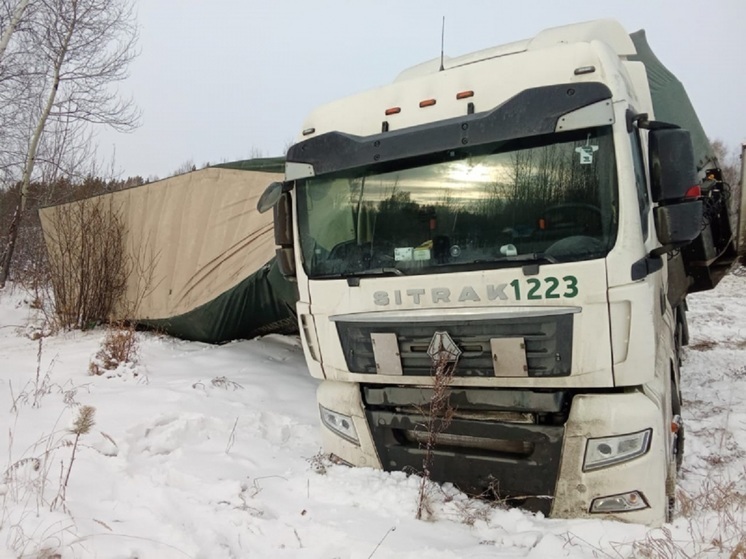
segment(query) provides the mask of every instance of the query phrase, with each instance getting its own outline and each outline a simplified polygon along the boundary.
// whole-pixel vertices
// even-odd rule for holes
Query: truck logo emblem
[[[434,365],[441,363],[456,363],[462,352],[447,332],[443,331],[436,331],[433,336],[427,351]]]

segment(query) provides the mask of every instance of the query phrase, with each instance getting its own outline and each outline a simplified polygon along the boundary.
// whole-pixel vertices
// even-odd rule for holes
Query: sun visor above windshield
[[[335,132],[326,133],[299,143],[291,147],[287,155],[287,163],[304,163],[312,166],[315,176],[431,154],[440,154],[448,151],[513,139],[555,133],[563,117],[576,121],[581,115],[584,120],[599,111],[598,103],[611,100],[612,94],[607,86],[597,82],[583,82],[551,85],[524,90],[491,111],[364,137]],[[576,112],[588,106],[588,113]],[[589,124],[594,127],[606,121]]]
[[[615,119],[611,100],[607,99],[570,112],[562,116],[557,123],[556,132],[560,132],[613,124]]]

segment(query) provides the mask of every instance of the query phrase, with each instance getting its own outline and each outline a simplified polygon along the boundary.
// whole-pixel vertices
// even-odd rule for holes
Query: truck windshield
[[[384,274],[425,274],[521,265],[533,261],[542,263],[603,258],[615,243],[617,222],[616,170],[611,126],[505,142],[472,150],[462,149],[394,168],[366,170],[307,179],[297,185],[299,230],[304,267],[310,278]]]

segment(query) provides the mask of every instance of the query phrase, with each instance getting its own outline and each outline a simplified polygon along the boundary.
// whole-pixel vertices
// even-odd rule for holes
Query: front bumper
[[[665,490],[666,465],[662,413],[650,399],[640,392],[609,394],[577,394],[570,403],[558,393],[523,392],[525,397],[511,399],[513,411],[518,414],[531,410],[560,417],[564,406],[566,422],[555,419],[550,426],[489,420],[485,418],[497,408],[493,400],[481,417],[455,419],[444,431],[443,443],[435,447],[431,476],[435,482],[450,481],[468,493],[504,499],[506,503],[560,518],[605,518],[656,525],[664,522],[666,505]],[[319,387],[318,398],[320,405],[351,417],[358,435],[358,444],[345,440],[322,426],[324,449],[353,465],[420,473],[422,469],[422,441],[411,434],[421,428],[423,417],[417,406],[403,406],[382,387],[361,388],[359,384],[325,381]],[[625,434],[653,427],[649,452],[630,461],[587,472],[582,471],[587,439]],[[591,513],[591,504],[596,499],[637,491],[648,506],[636,511]],[[406,388],[409,400],[416,400],[412,390],[426,394],[426,389]],[[486,395],[493,391],[480,388],[479,393]],[[498,407],[508,400],[498,398]],[[497,449],[489,441],[500,441]]]

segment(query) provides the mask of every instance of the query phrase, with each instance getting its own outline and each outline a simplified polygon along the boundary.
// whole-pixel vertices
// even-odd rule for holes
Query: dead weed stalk
[[[746,492],[743,488],[746,484],[746,471],[735,480],[712,476],[704,480],[696,493],[689,493],[680,488],[677,494],[679,509],[688,524],[688,530],[691,540],[691,557],[697,557],[709,553],[716,552],[731,559],[746,559]]]
[[[65,509],[66,495],[67,489],[79,442],[81,436],[88,434],[91,430],[95,423],[95,407],[85,405],[80,408],[71,428],[69,432],[74,435],[70,460],[64,475],[64,479],[60,485],[59,490],[57,495],[51,503],[50,510],[55,510],[59,504]]]
[[[433,377],[432,394],[426,410],[422,410],[426,420],[425,425],[425,441],[419,444],[424,451],[421,477],[417,501],[416,519],[421,520],[425,514],[431,517],[432,513],[429,496],[429,487],[431,483],[431,472],[434,456],[434,451],[440,434],[447,429],[453,418],[455,411],[450,402],[450,387],[456,367],[458,356],[454,357],[442,348],[433,366],[432,379]]]
[[[88,371],[90,375],[99,376],[116,370],[121,366],[134,365],[138,362],[139,356],[138,352],[139,348],[136,332],[134,325],[117,322],[108,326],[100,348],[89,364]]]

